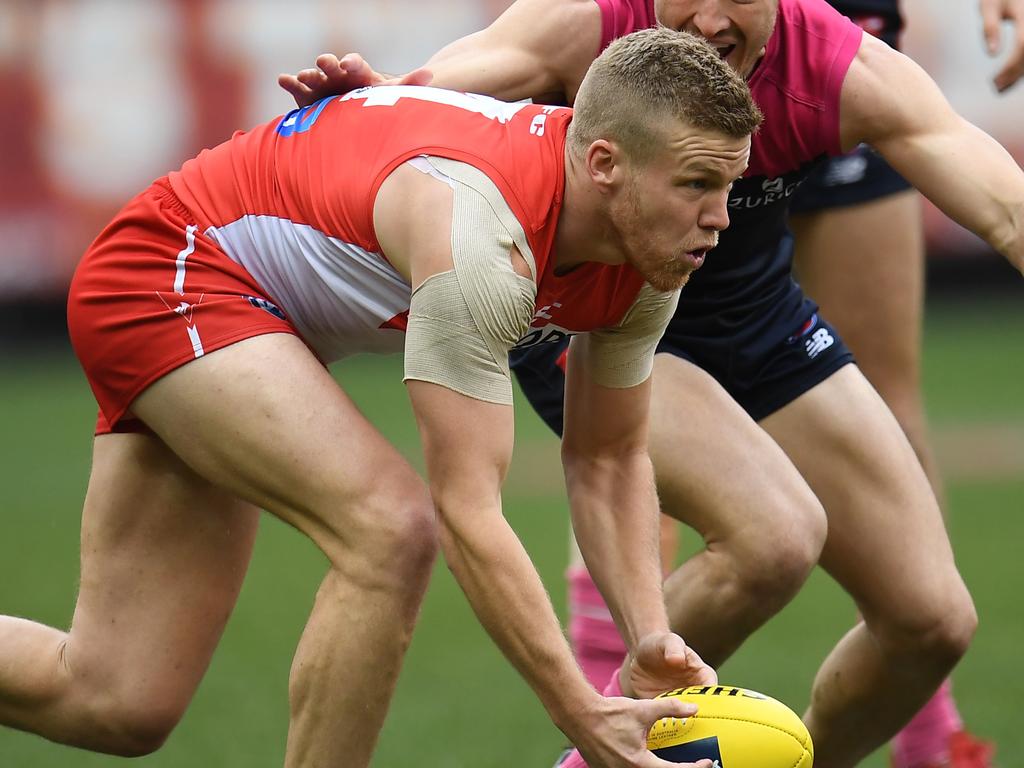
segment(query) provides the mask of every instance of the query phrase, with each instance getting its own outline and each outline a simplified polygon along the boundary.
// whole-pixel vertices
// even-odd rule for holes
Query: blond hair
[[[744,80],[731,69],[710,44],[692,34],[660,27],[636,32],[616,40],[592,63],[578,91],[568,135],[569,148],[580,157],[595,140],[606,139],[619,144],[629,157],[643,161],[664,145],[662,127],[667,119],[681,121],[700,131],[714,131],[733,138],[741,138],[750,134],[760,125],[762,117]]]

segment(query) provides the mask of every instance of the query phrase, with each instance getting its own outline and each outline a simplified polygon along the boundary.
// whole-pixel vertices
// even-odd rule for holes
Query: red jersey
[[[363,89],[324,100],[249,131],[197,156],[168,178],[175,194],[195,218],[199,229],[248,272],[282,309],[322,359],[332,360],[357,351],[400,351],[411,291],[405,279],[383,258],[373,230],[373,203],[381,183],[398,165],[419,155],[440,156],[472,164],[495,183],[525,231],[537,265],[538,289],[535,317],[521,344],[539,343],[553,333],[578,332],[617,325],[632,304],[645,280],[631,267],[586,264],[564,277],[554,276],[553,241],[564,188],[564,144],[572,111],[566,108],[501,102],[490,98],[430,88],[405,86]]]

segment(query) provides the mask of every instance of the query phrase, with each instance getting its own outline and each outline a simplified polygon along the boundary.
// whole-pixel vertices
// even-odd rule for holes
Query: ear
[[[586,151],[585,162],[588,174],[591,180],[602,194],[611,192],[622,183],[624,176],[624,169],[625,157],[620,147],[614,142],[603,139],[598,139],[592,143]]]

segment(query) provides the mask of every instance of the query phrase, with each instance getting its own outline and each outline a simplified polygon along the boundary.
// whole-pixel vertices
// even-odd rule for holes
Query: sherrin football
[[[798,716],[781,702],[757,692],[735,687],[719,685],[715,686],[697,686],[669,691],[657,698],[674,697],[699,706],[698,713],[686,719],[665,718],[655,723],[648,735],[648,748],[664,760],[680,763],[706,759],[712,759],[716,768],[810,768],[813,763],[813,745],[808,731]]]

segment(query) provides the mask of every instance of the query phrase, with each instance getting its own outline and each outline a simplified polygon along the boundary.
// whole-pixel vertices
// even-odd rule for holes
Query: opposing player
[[[967,647],[976,623],[972,602],[956,570],[933,492],[899,425],[853,364],[851,354],[790,277],[793,241],[784,223],[789,200],[816,160],[867,141],[946,212],[987,239],[1019,268],[1024,264],[1024,176],[1000,146],[956,115],[928,77],[910,61],[867,35],[820,0],[678,0],[653,3],[618,0],[519,0],[489,28],[448,46],[426,64],[439,84],[513,98],[572,99],[589,58],[618,34],[656,22],[704,35],[749,83],[767,119],[754,140],[750,170],[729,196],[733,224],[703,268],[693,277],[659,350],[654,381],[652,449],[664,510],[698,529],[708,548],[682,566],[665,584],[671,619],[704,657],[719,663],[796,592],[821,552],[821,562],[852,595],[866,618],[839,643],[818,674],[806,719],[815,738],[817,764],[848,767],[893,735],[930,696]],[[525,390],[554,429],[562,428],[560,344],[517,353],[515,366]],[[317,61],[325,71],[283,81],[300,100],[317,91],[384,79],[354,57]]]
[[[93,469],[84,510],[81,590],[68,633],[13,617],[0,617],[0,722],[75,746],[129,755],[155,750],[178,721],[200,680],[235,601],[250,555],[260,506],[300,529],[320,547],[331,563],[292,665],[287,766],[368,765],[420,604],[439,536],[446,558],[483,624],[533,688],[553,719],[596,766],[669,766],[644,749],[644,731],[655,719],[692,713],[678,702],[603,698],[582,678],[530,559],[501,515],[500,490],[513,446],[508,349],[575,334],[563,457],[579,537],[637,658],[631,685],[651,696],[663,678],[712,684],[715,674],[667,626],[656,546],[657,503],[647,449],[647,416],[654,349],[685,282],[728,223],[727,189],[746,167],[752,131],[761,119],[746,86],[702,40],[670,30],[647,30],[608,48],[582,84],[576,110],[500,102],[424,87],[371,89],[319,102],[206,151],[132,200],[91,246],[74,277],[68,306],[71,337],[100,405]],[[345,397],[321,363],[352,352],[405,348],[405,374],[427,461],[430,489]]]

